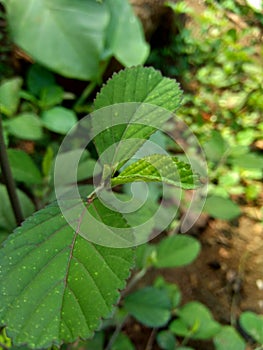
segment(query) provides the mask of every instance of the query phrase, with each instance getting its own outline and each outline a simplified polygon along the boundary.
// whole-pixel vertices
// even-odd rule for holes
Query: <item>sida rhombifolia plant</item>
[[[0,251],[0,321],[15,346],[25,344],[31,348],[47,348],[53,345],[59,346],[76,340],[91,338],[103,319],[109,317],[118,299],[133,266],[136,246],[148,240],[152,228],[151,224],[142,226],[142,239],[134,229],[137,217],[144,215],[139,209],[127,214],[107,202],[107,195],[112,194],[111,188],[131,182],[160,182],[186,189],[195,189],[198,185],[198,176],[194,174],[189,164],[167,154],[148,154],[137,160],[132,159],[157,129],[161,127],[180,104],[182,93],[177,83],[173,80],[164,77],[152,68],[135,67],[126,69],[114,75],[101,90],[94,102],[94,114],[86,117],[88,128],[81,128],[82,138],[74,151],[68,149],[70,143],[76,145],[80,139],[69,138],[68,143],[62,147],[55,166],[55,188],[57,192],[57,200],[25,220],[23,224],[14,231],[4,243]],[[87,147],[81,142],[86,139],[94,144],[98,155],[101,172],[97,185],[80,188],[78,193],[85,193],[76,200],[75,195],[67,186],[72,180],[70,172],[77,173],[78,150]],[[74,130],[78,136],[79,125]]]

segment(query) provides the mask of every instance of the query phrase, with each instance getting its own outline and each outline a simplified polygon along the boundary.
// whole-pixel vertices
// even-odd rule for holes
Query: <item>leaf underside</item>
[[[172,157],[168,155],[155,154],[143,158],[137,161],[129,166],[122,172],[116,177],[112,178],[111,183],[113,186],[115,185],[127,183],[136,181],[155,182],[162,182],[183,188],[184,189],[191,189],[196,188],[198,177],[192,173],[190,164],[180,161],[176,157]]]
[[[133,260],[133,249],[119,249],[100,246],[86,240],[71,228],[61,214],[59,207],[54,203],[32,216],[8,238],[0,253],[1,268],[0,273],[0,298],[1,302],[0,315],[1,325],[6,325],[8,334],[16,345],[25,344],[33,348],[45,348],[53,344],[59,345],[63,342],[72,342],[79,338],[87,339],[92,336],[93,332],[99,325],[101,318],[109,316],[113,304],[117,301],[119,294],[118,290],[124,288]],[[89,206],[95,211],[101,210],[96,200]],[[107,221],[107,211],[105,215]]]

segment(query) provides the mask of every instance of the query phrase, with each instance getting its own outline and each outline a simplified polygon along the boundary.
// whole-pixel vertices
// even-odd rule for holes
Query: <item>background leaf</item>
[[[17,111],[18,106],[20,98],[19,94],[22,84],[22,80],[19,76],[19,78],[13,78],[2,82],[0,86],[0,112],[10,117],[11,116]]]
[[[230,220],[235,218],[240,215],[241,212],[239,206],[236,204],[230,199],[218,196],[209,196],[206,200],[204,208],[205,211],[213,217],[225,220]]]
[[[51,2],[46,0],[8,0],[6,4],[8,17],[14,41],[33,57],[36,61],[65,76],[85,80],[94,79],[98,74],[99,62],[99,58],[102,51],[105,31],[109,21],[109,14],[105,5],[92,0],[83,1],[79,0],[74,1],[74,5],[70,0],[55,1]],[[54,59],[54,53],[56,53],[56,59]]]
[[[197,240],[192,237],[183,235],[173,235],[165,238],[157,245],[156,250],[156,258],[153,265],[159,268],[170,267],[177,267],[186,265],[191,263],[198,255],[201,248],[200,244]]]
[[[101,331],[99,332],[95,332],[95,333],[92,339],[84,341],[78,341],[76,345],[75,347],[74,345],[74,349],[79,350],[87,349],[90,350],[103,350],[104,346],[105,338],[105,334]]]
[[[63,107],[54,107],[51,109],[47,110],[43,112],[42,116],[42,120],[45,127],[51,131],[61,134],[66,134],[77,122],[77,118],[75,113],[71,110],[67,109]]]
[[[157,288],[151,287],[146,287],[135,292],[129,295],[125,299],[125,307],[130,314],[134,317],[140,322],[147,326],[152,327],[159,327],[163,326],[167,323],[171,316],[171,306],[169,297],[165,290],[161,290]]]
[[[40,184],[42,181],[41,173],[34,162],[28,154],[21,150],[13,149],[8,149],[7,154],[8,152],[8,157],[14,179],[17,181],[23,182],[29,185],[32,184]]]
[[[176,345],[176,341],[174,335],[168,330],[163,330],[157,334],[157,342],[161,349],[168,350],[174,350]]]
[[[0,184],[0,242],[2,242],[12,231],[17,225],[9,199],[5,185]],[[27,197],[25,193],[18,189],[17,190],[18,197],[21,205],[23,216],[26,217],[30,216],[35,210],[34,206],[30,199]]]
[[[211,312],[202,304],[198,302],[192,302],[188,303],[179,309],[178,314],[179,318],[179,322],[181,322],[183,327],[185,324],[185,329],[179,327],[176,320],[171,324],[170,329],[176,334],[184,336],[189,336],[193,339],[208,339],[216,335],[221,329],[221,325],[215,321],[213,319]]]
[[[113,344],[111,348],[113,350],[124,350],[122,349],[129,350],[135,350],[135,348],[128,336],[123,333],[119,333],[119,334]]]
[[[239,334],[234,328],[229,326],[224,326],[218,334],[216,334],[213,340],[216,348],[216,350],[223,350],[227,349],[236,350],[245,350],[246,346],[245,342]]]
[[[59,104],[63,101],[64,95],[64,91],[62,87],[57,85],[52,85],[45,87],[41,90],[39,104],[42,109],[46,109]]]
[[[129,66],[144,63],[148,55],[149,49],[148,45],[145,41],[140,23],[127,0],[112,0],[97,1],[91,0],[82,1],[58,0],[51,2],[47,0],[7,0],[6,5],[9,23],[15,43],[21,47],[39,63],[64,76],[84,80],[95,80],[100,78],[100,62],[110,58],[113,54],[124,66]],[[39,93],[39,89],[31,88],[34,92]],[[57,55],[54,60],[54,51]]]
[[[61,214],[60,209],[57,205],[53,204],[37,213],[25,221],[5,243],[0,253],[1,264],[0,281],[1,306],[0,313],[1,325],[7,325],[7,332],[16,345],[26,344],[30,347],[39,348],[48,347],[52,344],[59,344],[63,342],[72,342],[79,337],[86,339],[92,336],[93,332],[99,325],[101,317],[108,317],[112,309],[112,304],[116,302],[119,295],[118,290],[124,287],[133,259],[133,251],[129,249],[117,249],[104,247],[93,244],[82,237],[71,228]],[[107,214],[104,219],[107,223]],[[99,212],[99,207],[94,204]],[[71,205],[67,209],[72,210]]]
[[[24,112],[16,117],[9,120],[8,120],[6,124],[8,128],[8,132],[13,135],[21,139],[30,140],[37,140],[41,139],[43,135],[42,128],[42,123],[38,116],[33,113],[28,112]]]
[[[258,343],[263,344],[263,317],[262,315],[258,315],[252,312],[248,311],[247,312],[243,312],[240,317],[240,323],[243,329],[258,342]]]
[[[210,138],[203,146],[205,153],[209,160],[215,161],[219,162],[229,148],[229,146],[222,136],[221,133],[215,130],[212,130],[211,133]]]
[[[231,157],[229,160],[229,161],[232,165],[240,167],[244,169],[262,169],[263,167],[263,157],[257,154],[253,153],[251,153],[247,154],[238,155],[235,157]]]
[[[27,82],[26,80],[27,86],[29,91],[36,96],[40,96],[41,91],[45,88],[55,85],[55,78],[53,74],[48,70],[44,67],[39,65],[40,64],[34,64],[32,65],[31,65],[28,71],[27,78]]]
[[[149,45],[145,42],[143,29],[139,19],[135,15],[129,2],[121,0],[106,0],[110,14],[110,22],[107,31],[107,36],[108,48],[117,59],[120,62],[125,66],[132,66],[144,63],[149,53]]]

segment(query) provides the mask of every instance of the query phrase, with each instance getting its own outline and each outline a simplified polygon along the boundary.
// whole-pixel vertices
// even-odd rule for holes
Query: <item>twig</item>
[[[6,185],[7,190],[10,201],[16,221],[17,225],[20,225],[23,220],[23,216],[21,208],[17,194],[16,189],[15,183],[12,174],[11,169],[9,164],[8,157],[4,140],[2,123],[2,119],[0,115],[0,166],[1,164],[3,178]]]
[[[79,98],[76,102],[73,108],[76,109],[84,103],[85,101],[93,91],[96,87],[98,85],[97,81],[91,81],[89,85],[87,85],[87,86],[84,90]]]
[[[123,327],[129,316],[126,316],[123,320],[123,321],[118,324],[115,329],[105,349],[106,350],[110,350],[112,347],[117,338]]]
[[[127,286],[122,293],[122,298],[127,295],[134,286],[143,278],[148,270],[147,268],[144,268],[137,273],[136,273],[130,281]]]
[[[155,337],[156,333],[156,329],[153,329],[151,333],[147,343],[146,346],[145,350],[152,350],[153,344]]]
[[[75,110],[83,104],[91,94],[98,85],[100,85],[101,81],[99,80],[101,80],[106,69],[110,61],[110,59],[108,59],[103,62],[102,61],[100,68],[99,67],[98,77],[100,78],[91,81],[84,90],[79,98],[74,105],[73,109]]]

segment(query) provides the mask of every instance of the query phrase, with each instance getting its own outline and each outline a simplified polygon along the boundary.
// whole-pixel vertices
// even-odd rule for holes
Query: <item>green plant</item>
[[[61,104],[67,96],[63,89],[55,84],[54,76],[50,73],[36,64],[30,68],[28,76],[26,80],[28,86],[28,90],[24,90],[26,87],[21,77],[16,77],[4,80],[0,86],[0,110],[2,118],[4,141],[9,147],[7,152],[11,169],[15,180],[20,188],[23,186],[23,203],[22,207],[27,207],[25,200],[30,203],[30,198],[40,207],[46,202],[50,188],[49,184],[51,179],[50,174],[52,164],[51,158],[49,163],[46,155],[42,165],[40,157],[36,153],[32,155],[21,149],[16,149],[20,143],[29,144],[39,149],[39,152],[46,153],[46,145],[51,139],[52,135],[47,130],[58,131],[62,134],[66,132],[77,122],[77,118],[74,112],[61,106]],[[14,228],[13,221],[8,218],[13,215],[11,211],[4,219],[2,223],[3,229],[3,237]],[[46,154],[53,159],[56,149],[55,142],[49,150]],[[6,196],[2,195],[0,200],[1,207],[5,208],[5,200]],[[49,98],[45,100],[46,92],[52,90],[54,95],[49,94]],[[31,203],[31,214],[34,210],[34,206]],[[54,116],[50,121],[50,115]]]
[[[207,156],[210,180],[208,201],[205,209],[212,217],[230,220],[240,215],[239,204],[239,198],[244,198],[249,202],[257,202],[262,190],[261,180],[263,163],[260,149],[256,150],[254,146],[262,137],[262,111],[261,99],[257,97],[262,95],[262,63],[259,58],[262,52],[261,31],[259,19],[262,23],[262,13],[253,11],[245,2],[228,1],[206,1],[204,10],[199,13],[193,10],[184,1],[167,4],[177,13],[185,13],[188,19],[187,26],[179,26],[179,34],[174,37],[170,45],[164,48],[152,50],[149,60],[150,64],[161,69],[165,75],[175,77],[181,81],[186,91],[183,104],[178,113],[179,117],[183,118],[199,137],[200,142]],[[238,23],[232,21],[232,12],[239,16]],[[234,197],[238,203],[232,202]]]
[[[149,49],[144,39],[142,28],[140,22],[134,14],[127,0],[77,1],[73,3],[67,0],[50,2],[37,0],[32,3],[20,0],[16,1],[2,0],[7,12],[7,19],[14,42],[27,52],[39,63],[64,76],[84,80],[99,81],[107,63],[112,56],[125,66],[142,64],[147,57]],[[57,54],[54,59],[54,50]]]
[[[126,279],[133,264],[134,251],[131,247],[139,242],[132,232],[135,217],[140,216],[140,211],[126,215],[116,212],[113,207],[106,206],[100,199],[100,194],[111,186],[133,181],[161,181],[188,189],[196,188],[197,178],[193,173],[190,165],[168,155],[150,155],[141,160],[135,162],[123,170],[125,164],[157,129],[170,117],[170,112],[178,108],[182,94],[175,81],[163,77],[156,70],[137,67],[117,73],[102,89],[95,101],[95,117],[106,110],[105,119],[87,118],[94,131],[97,127],[100,132],[93,137],[96,148],[102,162],[101,181],[96,191],[86,186],[84,198],[76,201],[74,197],[63,198],[41,210],[24,222],[8,239],[1,250],[0,290],[1,294],[1,324],[7,326],[7,332],[17,346],[25,343],[32,348],[43,348],[73,341],[80,337],[86,339],[92,336],[95,329],[99,326],[101,317],[109,317],[113,304],[117,301],[119,294],[118,290],[124,288]],[[65,159],[76,159],[76,153],[63,151],[58,157],[57,172],[66,170],[60,168]],[[157,254],[164,263],[159,266],[167,266],[171,264],[169,257],[162,253],[165,240],[157,249]],[[121,121],[108,128],[109,120],[114,117]],[[119,107],[120,117],[113,106],[117,103]],[[118,143],[111,153],[105,151]],[[57,186],[63,187],[66,183],[60,182]],[[125,123],[124,116],[128,116],[128,123]],[[132,106],[130,111],[124,103]],[[146,234],[151,232],[146,227]],[[194,256],[190,252],[190,260]],[[151,119],[156,123],[149,123]]]

